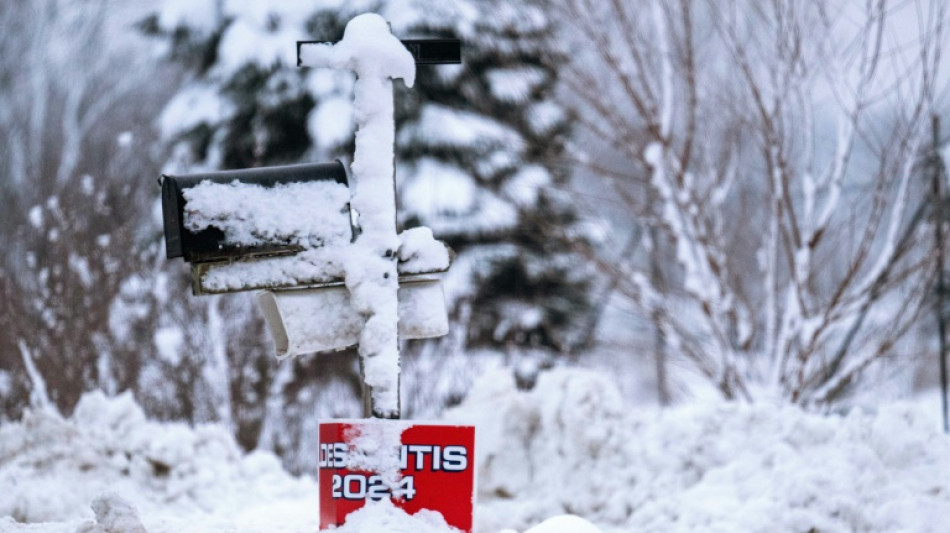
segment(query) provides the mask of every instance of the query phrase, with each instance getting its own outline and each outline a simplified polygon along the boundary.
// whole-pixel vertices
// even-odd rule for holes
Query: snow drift
[[[68,421],[46,412],[28,413],[20,423],[0,426],[0,517],[9,516],[5,523],[0,518],[0,531],[18,531],[16,523],[59,523],[48,531],[74,532],[84,521],[94,518],[90,506],[101,494],[118,493],[137,509],[149,533],[181,531],[295,531],[308,522],[316,529],[317,490],[315,482],[307,478],[296,479],[285,473],[274,455],[260,452],[244,455],[225,428],[209,424],[192,428],[182,424],[148,421],[129,393],[111,399],[98,392],[85,395]]]
[[[950,516],[950,438],[938,432],[936,420],[910,405],[885,405],[873,413],[856,410],[845,416],[810,414],[792,406],[725,404],[683,406],[666,410],[631,410],[623,405],[614,385],[603,375],[562,369],[543,374],[533,392],[518,392],[508,374],[485,376],[462,406],[448,416],[476,421],[480,504],[476,517],[484,532],[504,527],[522,528],[555,514],[570,513],[586,517],[607,531],[654,532],[755,532],[798,531],[842,532],[947,531],[946,518]]]
[[[543,373],[533,391],[518,391],[508,371],[484,375],[463,404],[445,415],[449,421],[477,423],[479,488],[476,528],[479,532],[579,533],[713,531],[743,532],[808,531],[920,532],[943,531],[950,512],[950,439],[939,433],[932,417],[909,405],[887,405],[875,411],[823,416],[784,406],[731,404],[693,405],[663,410],[632,410],[623,404],[609,378],[592,372],[564,369]],[[0,428],[0,518],[0,532],[140,532],[194,532],[317,531],[318,513],[317,485],[310,478],[295,478],[282,471],[275,456],[262,451],[244,456],[224,428],[148,421],[128,394],[112,398],[94,392],[84,397],[70,420],[39,411]],[[356,513],[340,531],[452,532],[436,512],[409,516],[385,502]]]

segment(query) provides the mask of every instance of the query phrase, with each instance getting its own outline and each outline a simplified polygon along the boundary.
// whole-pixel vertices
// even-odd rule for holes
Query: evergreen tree
[[[567,236],[578,228],[572,206],[561,193],[568,177],[562,160],[569,131],[569,116],[552,100],[558,67],[565,59],[548,48],[553,25],[537,5],[525,4],[517,7],[507,2],[481,2],[464,6],[478,12],[472,21],[455,14],[428,10],[408,32],[463,39],[463,64],[456,68],[421,66],[412,94],[417,98],[402,124],[397,142],[398,158],[407,165],[398,176],[405,224],[429,226],[459,254],[453,282],[459,285],[453,304],[456,318],[470,313],[465,346],[492,347],[500,345],[542,349],[565,354],[575,346],[576,324],[587,304],[588,275],[572,264]]]

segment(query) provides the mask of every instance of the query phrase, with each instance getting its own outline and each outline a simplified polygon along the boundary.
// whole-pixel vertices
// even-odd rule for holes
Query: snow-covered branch
[[[30,398],[31,406],[40,410],[50,412],[55,412],[55,408],[50,400],[45,380],[35,365],[33,356],[26,343],[21,340],[17,343],[25,367],[31,383]]]

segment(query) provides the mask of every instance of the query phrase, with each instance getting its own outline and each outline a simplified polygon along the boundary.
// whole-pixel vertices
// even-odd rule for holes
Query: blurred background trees
[[[0,291],[4,303],[0,318],[0,399],[6,416],[14,416],[24,408],[27,391],[41,389],[38,379],[48,381],[48,400],[62,410],[70,411],[83,391],[98,387],[112,392],[136,386],[148,349],[137,346],[125,352],[112,327],[112,306],[128,276],[141,271],[158,249],[147,225],[151,214],[149,192],[138,178],[155,172],[155,136],[150,123],[167,93],[151,84],[150,76],[160,76],[168,69],[156,64],[147,65],[136,54],[129,10],[114,1],[93,4],[48,0],[33,2],[5,2],[0,9],[4,29],[0,41],[0,239],[6,247],[0,262]],[[132,46],[115,47],[112,40],[118,38]],[[33,366],[32,383],[25,369]]]
[[[605,192],[624,208],[617,225],[633,229],[615,237],[609,254],[589,253],[617,283],[617,288],[651,324],[643,333],[657,336],[656,359],[674,358],[728,398],[778,397],[793,402],[824,405],[843,398],[857,377],[878,363],[906,365],[916,350],[905,340],[932,294],[934,269],[932,198],[921,165],[932,148],[930,119],[942,110],[936,104],[947,77],[940,78],[946,9],[941,3],[925,2],[902,7],[883,2],[854,3],[656,2],[648,6],[568,0],[558,3],[571,35],[594,41],[562,77],[578,111],[588,145],[598,156],[585,159],[582,166],[602,179]],[[660,397],[668,394],[661,363]]]
[[[947,14],[940,2],[729,2],[458,1],[252,2],[237,0],[170,0],[147,6],[124,0],[100,2],[42,0],[0,4],[0,80],[0,239],[7,245],[0,266],[0,418],[15,418],[31,403],[69,413],[84,390],[132,391],[153,418],[225,422],[245,448],[266,447],[278,451],[293,470],[307,470],[317,419],[359,415],[356,352],[314,355],[277,364],[252,296],[192,297],[184,265],[164,259],[155,180],[162,171],[181,173],[350,158],[352,150],[351,74],[295,67],[295,40],[339,40],[348,19],[367,10],[382,13],[399,37],[459,37],[463,42],[463,65],[420,67],[414,89],[397,86],[397,182],[401,227],[429,226],[458,253],[445,282],[453,329],[445,338],[403,343],[405,412],[425,418],[462,399],[473,379],[488,366],[506,366],[529,388],[538,372],[557,363],[607,367],[632,399],[669,402],[694,394],[746,399],[774,398],[814,406],[845,405],[861,387],[907,393],[919,357],[935,358],[934,321],[920,318],[934,306],[936,202],[929,182],[936,155],[946,157],[946,136],[933,138],[930,121],[947,107],[946,73],[940,71]]]

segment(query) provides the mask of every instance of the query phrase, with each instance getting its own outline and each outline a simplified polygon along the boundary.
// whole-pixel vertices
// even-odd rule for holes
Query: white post
[[[393,79],[401,77],[410,88],[414,83],[415,63],[411,53],[391,33],[387,22],[377,14],[363,14],[348,22],[342,41],[335,44],[307,44],[300,49],[300,57],[302,66],[344,68],[356,72],[354,111],[357,128],[354,160],[352,164],[351,207],[359,213],[360,233],[345,256],[345,280],[353,306],[366,320],[361,332],[359,347],[364,383],[368,390],[364,397],[364,415],[382,418],[400,418],[399,377],[400,367],[397,333],[397,301],[398,279],[396,261],[399,244],[395,223]]]

